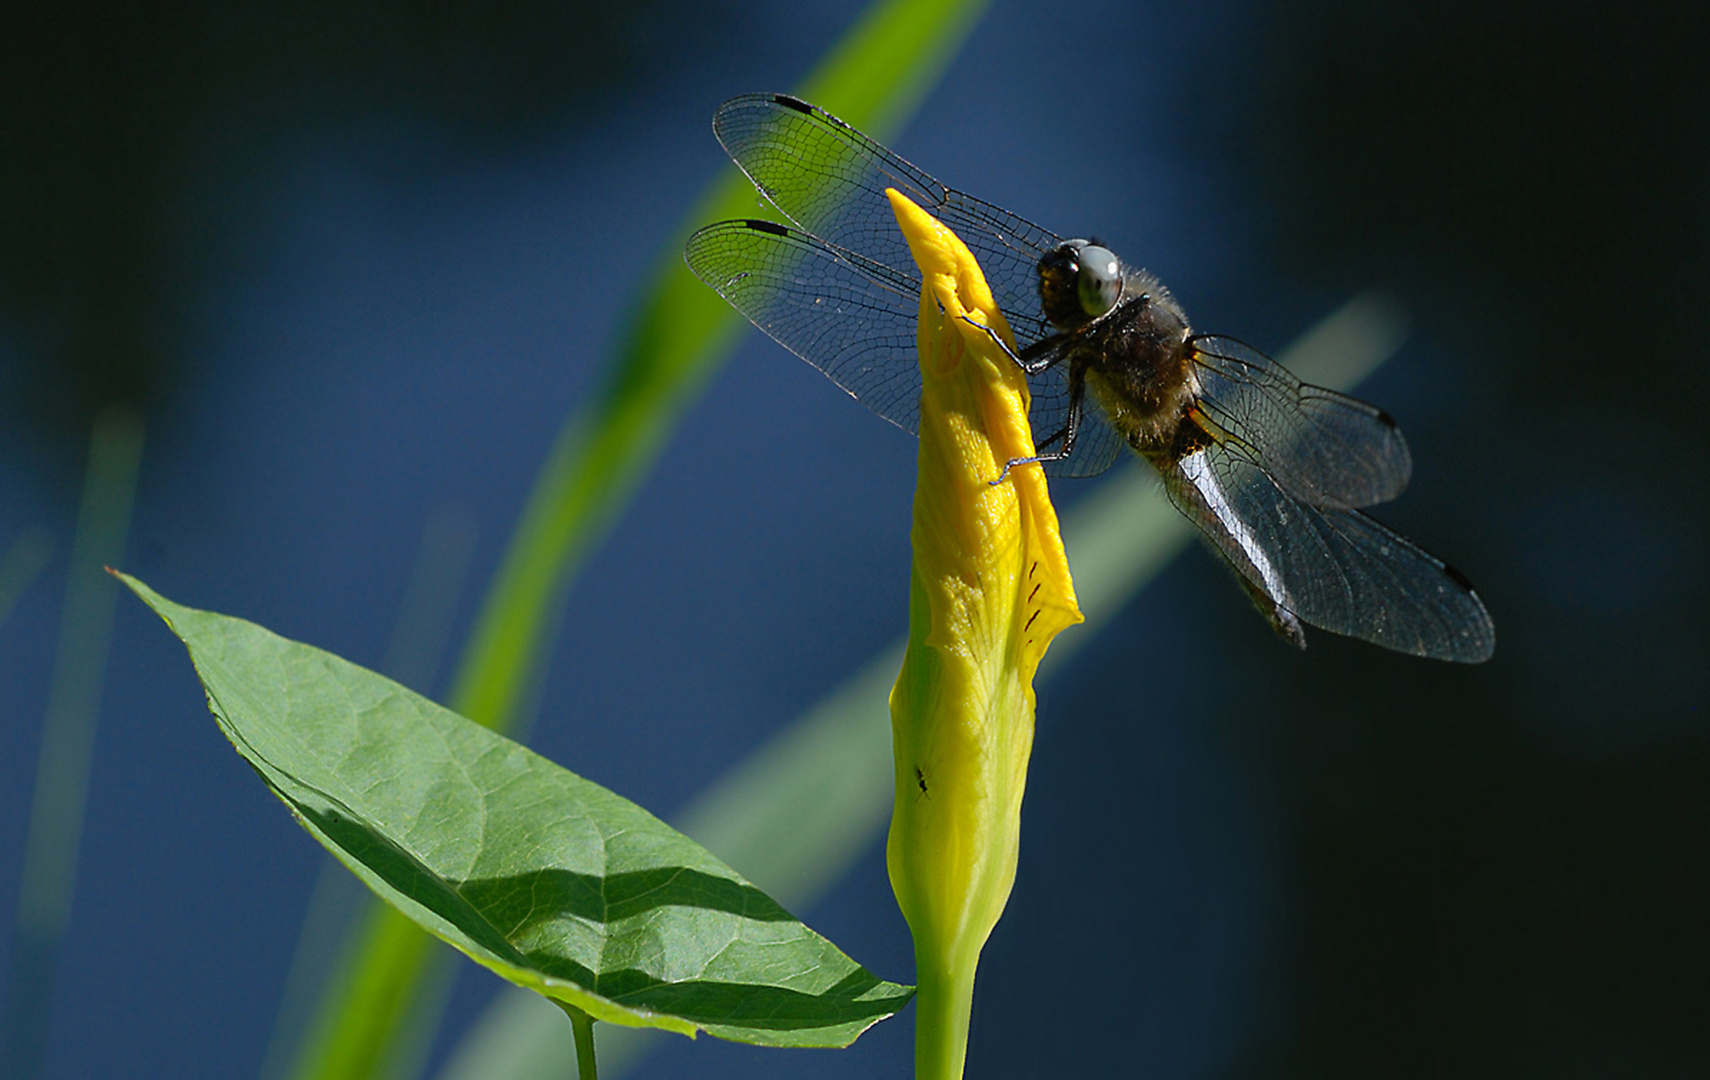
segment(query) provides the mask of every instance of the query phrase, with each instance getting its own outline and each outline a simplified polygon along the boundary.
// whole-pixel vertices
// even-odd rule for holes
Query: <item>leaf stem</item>
[[[559,1001],[560,1006],[570,1018],[576,1047],[578,1080],[597,1080],[597,1070],[593,1027],[594,1021],[587,1013],[567,1003]]]

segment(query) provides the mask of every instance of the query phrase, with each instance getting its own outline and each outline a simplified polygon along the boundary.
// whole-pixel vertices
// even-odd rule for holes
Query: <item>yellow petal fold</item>
[[[1054,511],[1040,465],[1017,466],[998,484],[1007,461],[1033,456],[1026,377],[987,327],[1014,349],[1013,337],[971,252],[953,233],[899,193],[889,191],[892,205],[924,280],[917,335],[923,382],[917,488],[914,501],[909,643],[891,701],[897,792],[886,854],[893,888],[914,935],[917,966],[917,1079],[960,1077],[974,974],[980,950],[1007,902],[1017,865],[1020,811],[1033,735],[1033,676],[1049,642],[1060,630],[1081,620]]]

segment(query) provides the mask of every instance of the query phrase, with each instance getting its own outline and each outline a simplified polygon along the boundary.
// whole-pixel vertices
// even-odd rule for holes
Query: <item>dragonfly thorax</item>
[[[1150,456],[1173,444],[1176,429],[1193,398],[1191,329],[1181,308],[1157,280],[1141,270],[1124,273],[1122,302],[1077,333],[1066,360],[1080,369],[1109,421],[1137,451]]]

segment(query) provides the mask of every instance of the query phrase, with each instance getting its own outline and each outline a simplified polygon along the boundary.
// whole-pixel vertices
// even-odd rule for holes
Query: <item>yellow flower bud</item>
[[[983,327],[991,327],[1014,348],[1012,335],[971,252],[953,233],[899,193],[889,191],[892,206],[924,279],[917,336],[923,378],[907,652],[890,700],[897,786],[886,855],[893,889],[914,936],[917,973],[916,1080],[961,1077],[974,976],[980,952],[1008,899],[1017,865],[1021,805],[1034,724],[1033,675],[1048,644],[1060,630],[1081,620],[1043,470],[1035,464],[1013,468],[1003,483],[993,484],[1009,460],[1033,456],[1026,377]]]

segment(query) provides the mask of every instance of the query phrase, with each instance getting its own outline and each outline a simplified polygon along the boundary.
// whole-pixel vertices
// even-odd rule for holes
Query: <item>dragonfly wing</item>
[[[1396,423],[1381,409],[1349,396],[1302,382],[1267,356],[1229,337],[1201,336],[1193,340],[1200,409],[1232,441],[1246,444],[1268,473],[1298,501],[1325,508],[1372,506],[1395,498],[1405,489],[1412,469],[1408,447]]]
[[[796,225],[832,245],[897,270],[913,264],[883,191],[895,188],[952,228],[974,253],[1022,349],[1049,335],[1037,294],[1037,262],[1041,255],[1062,241],[1055,234],[991,204],[952,189],[818,107],[783,94],[748,94],[729,100],[715,114],[714,131],[724,148],[765,197]]]
[[[698,230],[687,243],[684,256],[693,272],[768,335],[831,378],[833,382],[881,416],[912,433],[917,432],[921,381],[917,358],[916,325],[922,288],[920,278],[836,248],[800,231],[764,221],[726,221]]]
[[[911,433],[917,432],[920,384],[915,331],[922,283],[911,261],[906,273],[840,249],[804,232],[765,221],[739,220],[714,224],[696,232],[685,246],[685,260],[698,277],[780,344],[826,374],[838,386],[877,413]],[[1050,476],[1091,476],[1109,467],[1125,443],[1093,404],[1084,413],[1074,452],[1066,460],[1044,463]],[[1065,362],[1030,377],[1030,425],[1040,443],[1065,426],[1071,404]]]
[[[1464,575],[1352,507],[1318,507],[1296,497],[1239,447],[1215,443],[1187,455],[1163,471],[1166,489],[1175,505],[1198,526],[1254,590],[1310,625],[1417,656],[1471,663],[1487,660],[1494,650],[1494,628],[1488,612]]]
[[[917,429],[919,376],[915,366],[913,328],[921,280],[884,191],[894,187],[940,219],[973,251],[1021,350],[1053,334],[1038,299],[1037,263],[1042,254],[1061,243],[1061,237],[998,207],[948,187],[823,110],[784,94],[750,94],[726,102],[714,117],[714,134],[759,190],[796,228],[788,229],[757,222],[728,222],[697,233],[687,250],[691,269],[765,331],[821,370],[862,402],[910,431]],[[1082,415],[1075,451],[1066,459],[1044,464],[1050,476],[1090,476],[1108,469],[1125,443],[1093,404]],[[1071,405],[1066,362],[1030,377],[1030,421],[1037,441],[1047,440],[1066,426]],[[832,325],[835,317],[847,317],[848,325]]]

